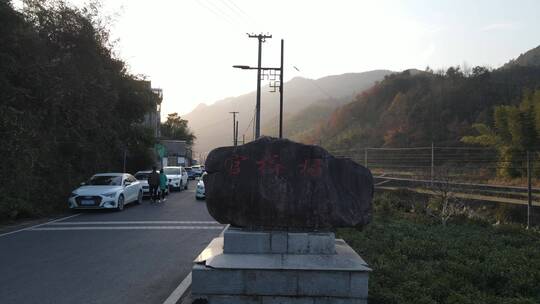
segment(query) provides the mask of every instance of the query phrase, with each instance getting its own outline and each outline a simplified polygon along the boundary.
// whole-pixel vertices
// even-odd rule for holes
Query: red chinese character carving
[[[234,155],[231,159],[226,160],[229,162],[230,162],[229,171],[229,175],[235,175],[233,176],[239,175],[240,171],[241,171],[240,168],[241,161],[243,161],[249,159],[245,156],[239,155]]]
[[[267,156],[263,159],[256,162],[258,166],[259,173],[262,174],[268,173],[277,175],[279,176],[284,168],[284,166],[280,163],[279,159],[279,155],[275,154],[271,156],[272,157]]]
[[[320,177],[322,173],[321,163],[321,159],[305,159],[303,163],[299,165],[300,171],[300,172],[303,176]]]

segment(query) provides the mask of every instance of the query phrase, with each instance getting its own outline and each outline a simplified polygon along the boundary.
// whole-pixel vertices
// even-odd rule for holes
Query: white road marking
[[[200,230],[222,230],[222,226],[109,226],[111,227],[103,226],[95,226],[93,227],[44,227],[38,228],[28,229],[28,231],[63,231],[86,230]]]
[[[178,286],[163,303],[164,304],[176,304],[181,297],[183,296],[186,291],[190,286],[192,281],[192,273],[190,272]]]
[[[189,225],[202,224],[220,224],[215,221],[73,221],[71,222],[61,222],[51,223],[51,225],[105,225],[109,224],[111,225],[134,224],[185,224]]]
[[[180,284],[170,295],[163,303],[164,304],[176,304],[183,296],[187,290],[191,285],[192,281],[192,273],[190,272],[184,279]],[[224,232],[230,225],[228,223],[223,229],[220,234],[220,236],[222,236]]]
[[[64,220],[72,218],[80,215],[80,213],[78,213],[73,215],[61,218],[55,220],[40,224],[29,227],[28,227],[14,231],[9,232],[1,234],[0,233],[0,237],[5,236],[19,232],[25,231],[32,230],[39,227],[46,225],[51,224]]]

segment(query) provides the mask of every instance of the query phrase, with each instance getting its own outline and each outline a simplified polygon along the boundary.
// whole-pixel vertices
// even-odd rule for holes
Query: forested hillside
[[[322,142],[325,147],[333,149],[342,149],[368,147],[395,147],[428,146],[433,142],[439,146],[452,145],[463,145],[462,138],[475,133],[471,125],[478,123],[492,124],[493,110],[496,105],[518,105],[527,92],[540,86],[540,68],[533,66],[510,65],[503,69],[491,70],[481,67],[476,67],[470,71],[463,72],[457,67],[452,67],[443,73],[434,73],[430,69],[424,73],[415,73],[405,72],[386,76],[384,80],[356,97],[352,102],[339,108],[331,114],[328,120],[321,124],[313,131],[303,136],[302,141],[316,143]]]
[[[284,126],[283,132],[285,137],[295,140],[302,137],[303,135],[312,131],[320,123],[326,120],[333,111],[340,106],[341,106],[350,102],[351,96],[336,98],[328,98],[317,101],[296,113],[285,115],[283,124]],[[272,121],[268,122],[262,129],[264,134],[269,134],[274,136],[278,134],[279,126],[277,122],[278,118],[277,117]]]
[[[503,66],[503,68],[505,67],[520,66],[535,66],[540,67],[540,46],[534,48],[519,56],[516,59],[512,60]]]
[[[98,17],[98,9],[91,6],[84,9],[73,8],[60,1],[27,1],[24,12],[15,11],[9,2],[0,0],[0,118],[1,143],[0,148],[0,218],[15,218],[47,211],[66,205],[67,198],[74,187],[97,171],[122,171],[124,150],[128,157],[128,170],[148,165],[151,160],[148,150],[153,144],[152,134],[140,125],[145,114],[155,103],[155,96],[146,84],[127,72],[124,62],[114,57],[109,44],[107,28]]]

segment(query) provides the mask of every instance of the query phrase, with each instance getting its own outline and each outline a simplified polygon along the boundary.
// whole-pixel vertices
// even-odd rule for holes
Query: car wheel
[[[139,191],[138,197],[136,201],[136,204],[141,204],[143,200],[143,195],[142,191]]]
[[[118,211],[122,211],[124,208],[124,196],[122,195],[120,195],[118,199],[118,205],[117,209]]]

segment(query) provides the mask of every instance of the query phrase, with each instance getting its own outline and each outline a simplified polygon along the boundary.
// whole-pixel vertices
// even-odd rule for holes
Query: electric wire
[[[253,116],[252,114],[252,117],[248,125],[244,131],[243,134],[243,136],[245,136],[247,131],[253,122],[255,117],[255,112]]]

